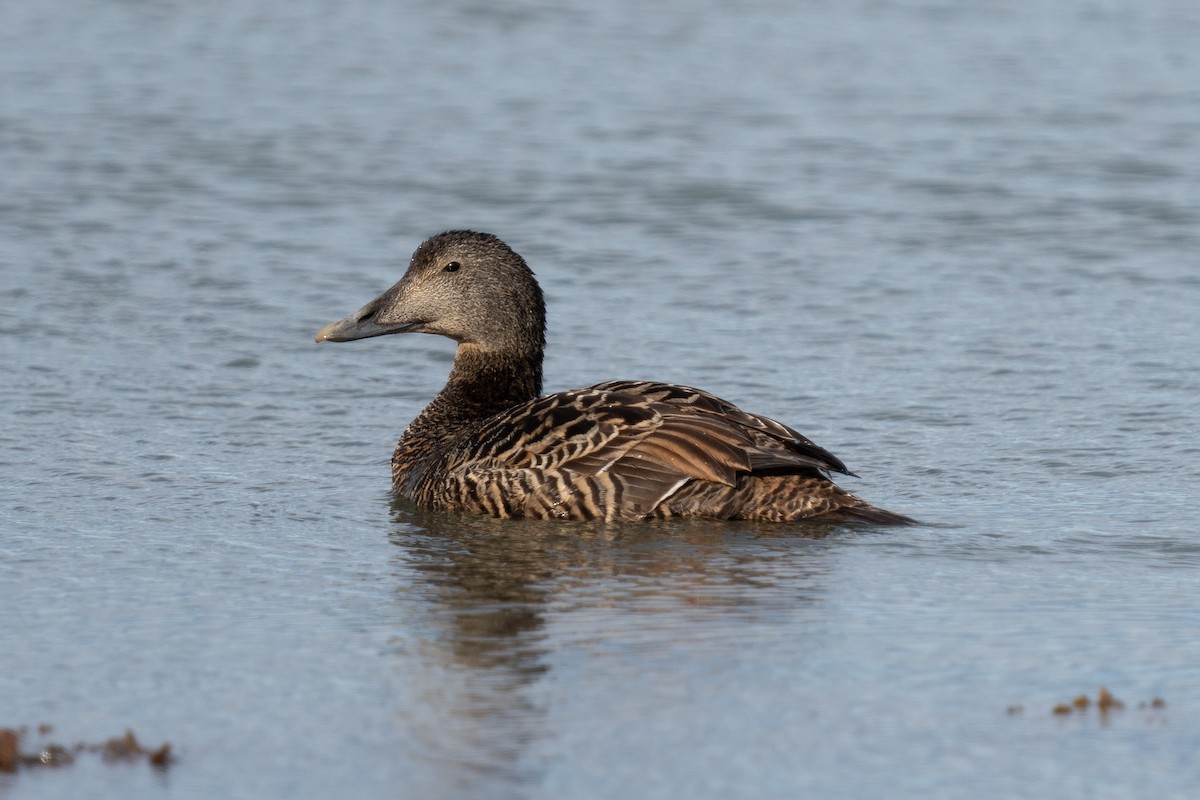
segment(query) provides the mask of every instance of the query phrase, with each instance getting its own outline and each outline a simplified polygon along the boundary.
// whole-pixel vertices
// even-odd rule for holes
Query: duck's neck
[[[484,351],[472,344],[460,344],[446,386],[409,426],[398,444],[397,457],[407,450],[409,458],[431,452],[488,417],[539,396],[542,382],[542,353],[540,349],[515,354]]]

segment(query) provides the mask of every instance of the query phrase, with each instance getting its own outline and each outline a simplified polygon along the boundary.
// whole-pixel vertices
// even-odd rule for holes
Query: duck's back
[[[745,412],[716,396],[693,388],[652,382],[614,381],[533,399],[488,418],[431,451],[400,439],[393,461],[393,482],[396,492],[420,504],[448,510],[482,512],[505,518],[550,518],[617,521],[681,516],[782,521],[810,518],[856,518],[879,522],[904,522],[906,518],[875,508],[837,487],[828,477],[830,472],[848,472],[841,461],[794,430],[774,420]]]

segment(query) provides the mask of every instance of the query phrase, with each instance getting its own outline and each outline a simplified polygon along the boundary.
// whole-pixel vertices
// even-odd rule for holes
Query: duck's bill
[[[387,334],[403,332],[410,326],[402,325],[380,325],[374,321],[379,307],[378,298],[342,320],[326,325],[317,332],[315,340],[318,344],[325,341],[340,342],[368,338]]]

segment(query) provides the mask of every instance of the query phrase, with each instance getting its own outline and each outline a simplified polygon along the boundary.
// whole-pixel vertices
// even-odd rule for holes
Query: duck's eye
[[[461,263],[456,261],[452,261],[446,264],[443,271],[448,272],[454,272],[458,271],[461,267]]]

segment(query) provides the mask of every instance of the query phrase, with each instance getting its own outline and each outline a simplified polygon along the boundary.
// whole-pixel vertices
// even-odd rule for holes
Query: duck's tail
[[[845,507],[839,510],[847,521],[862,521],[884,525],[918,525],[918,521],[910,517],[873,506],[864,502],[860,505]]]

